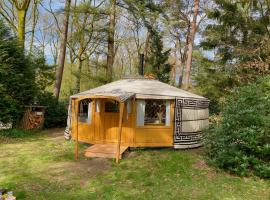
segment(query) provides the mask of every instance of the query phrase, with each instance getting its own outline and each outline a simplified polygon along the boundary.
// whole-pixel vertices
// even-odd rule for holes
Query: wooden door
[[[115,101],[111,100],[106,100],[104,103],[104,123],[103,121],[104,127],[104,134],[105,142],[112,143],[118,142],[117,141],[118,138],[117,138],[119,119],[119,103]]]

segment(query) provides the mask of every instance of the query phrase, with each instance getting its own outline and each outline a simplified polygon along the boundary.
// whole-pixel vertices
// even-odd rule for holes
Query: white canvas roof
[[[174,99],[178,97],[186,98],[207,99],[203,97],[169,85],[161,82],[157,80],[149,79],[138,79],[132,78],[130,79],[123,79],[116,81],[110,83],[96,88],[79,93],[71,96],[71,98],[77,98],[81,96],[94,95],[118,96],[119,97],[129,97],[135,95],[136,98],[141,99]]]

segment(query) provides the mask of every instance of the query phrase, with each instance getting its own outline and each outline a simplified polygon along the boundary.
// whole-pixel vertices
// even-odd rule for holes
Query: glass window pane
[[[80,100],[79,107],[79,114],[78,112],[79,121],[82,122],[86,123],[90,122],[89,119],[89,115],[91,110],[88,109],[92,107],[89,106],[89,103],[90,105],[92,101],[89,99],[85,99],[81,101]]]
[[[119,102],[118,102],[114,100],[107,100],[105,103],[105,112],[107,112],[118,113],[119,111]]]
[[[144,124],[147,125],[165,125],[166,119],[166,101],[162,100],[146,100],[145,103],[145,111]]]

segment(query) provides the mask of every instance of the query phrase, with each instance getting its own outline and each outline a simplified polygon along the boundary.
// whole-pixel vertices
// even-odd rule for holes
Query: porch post
[[[75,159],[78,160],[78,147],[79,149],[78,145],[79,147],[78,140],[78,134],[79,136],[78,129],[78,120],[79,112],[78,114],[79,101],[77,101],[75,100],[74,102],[75,106],[74,104],[75,108],[74,111],[75,111],[76,127],[76,136],[75,141],[76,139],[75,144]]]
[[[121,138],[122,129],[122,125],[123,115],[124,107],[125,103],[124,102],[120,102],[120,111],[119,120],[118,135],[117,151],[116,152],[116,163],[119,163],[120,155]]]

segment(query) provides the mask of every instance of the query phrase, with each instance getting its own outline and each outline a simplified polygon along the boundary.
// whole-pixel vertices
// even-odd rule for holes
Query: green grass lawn
[[[97,158],[93,159],[87,159],[83,157],[82,153],[85,146],[81,145],[80,149],[81,153],[79,161],[74,161],[74,143],[65,141],[62,136],[63,130],[58,129],[33,134],[28,137],[21,137],[21,139],[0,137],[0,188],[7,188],[12,190],[19,200],[22,199],[32,200],[46,199],[50,200],[59,199],[131,199],[226,199],[257,199],[270,199],[270,181],[262,180],[254,177],[246,178],[242,178],[218,171],[207,166],[202,159],[201,149],[182,151],[175,151],[171,149],[149,149],[132,151],[123,159],[119,165],[115,164],[113,160]]]

